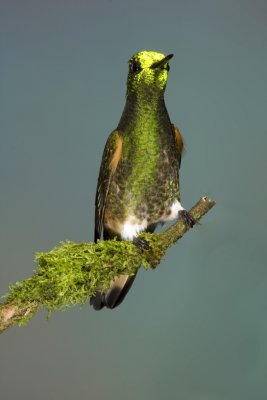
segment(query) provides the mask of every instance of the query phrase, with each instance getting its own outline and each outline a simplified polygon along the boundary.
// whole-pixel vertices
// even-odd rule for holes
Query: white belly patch
[[[141,221],[134,216],[129,216],[122,225],[122,228],[120,232],[121,238],[125,240],[133,240],[133,238],[137,236],[139,232],[145,231],[148,226],[147,218],[145,218]],[[165,214],[161,216],[158,220],[152,221],[149,223],[157,223],[161,222],[162,223],[173,220],[178,218],[179,211],[184,210],[181,204],[178,200],[175,200]]]
[[[126,220],[123,224],[121,232],[121,235],[122,239],[127,240],[133,240],[133,238],[137,236],[140,232],[145,230],[146,229],[148,225],[146,220],[145,219],[140,223],[138,223],[134,222],[135,217],[130,217],[130,218]]]
[[[181,204],[178,200],[175,200],[172,204],[170,208],[169,213],[166,213],[160,220],[161,222],[165,222],[173,220],[178,218],[179,211],[184,210],[184,209]]]

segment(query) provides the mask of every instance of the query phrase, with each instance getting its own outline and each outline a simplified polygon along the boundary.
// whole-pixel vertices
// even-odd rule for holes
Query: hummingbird
[[[132,240],[143,252],[147,247],[147,243],[137,237],[140,232],[154,232],[157,225],[181,217],[187,225],[192,227],[195,222],[192,216],[182,206],[180,200],[179,172],[184,145],[180,131],[171,121],[165,105],[164,96],[169,70],[169,62],[174,54],[165,55],[158,52],[144,50],[133,55],[129,62],[129,68],[127,81],[126,102],[121,118],[117,127],[109,136],[104,149],[97,185],[95,203],[95,242],[103,236],[103,240]],[[121,275],[111,282],[110,286],[90,299],[90,303],[97,311],[105,307],[112,309],[120,305],[134,282],[135,276]]]

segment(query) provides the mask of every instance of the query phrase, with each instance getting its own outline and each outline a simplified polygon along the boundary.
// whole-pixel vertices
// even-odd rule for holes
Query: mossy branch
[[[142,252],[130,241],[100,241],[96,244],[92,243],[81,243],[65,242],[48,253],[36,253],[36,259],[37,269],[32,277],[11,286],[10,291],[6,296],[6,301],[0,304],[0,332],[15,324],[23,325],[41,308],[46,308],[50,313],[56,310],[61,310],[77,304],[83,304],[99,290],[109,286],[110,282],[119,274],[135,274],[142,264],[146,268],[154,268],[159,264],[167,249],[185,234],[188,228],[182,220],[179,220],[162,233],[156,234],[143,233],[139,235],[149,243],[150,249]],[[196,205],[189,211],[197,223],[216,203],[203,196]]]

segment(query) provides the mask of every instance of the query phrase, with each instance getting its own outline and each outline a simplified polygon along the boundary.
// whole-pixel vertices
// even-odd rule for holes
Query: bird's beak
[[[168,55],[161,60],[156,62],[152,64],[150,68],[154,69],[157,68],[161,67],[162,66],[168,62],[173,56],[173,54],[170,54]]]

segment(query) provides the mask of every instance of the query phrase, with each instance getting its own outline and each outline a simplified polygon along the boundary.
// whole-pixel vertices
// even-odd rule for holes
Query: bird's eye
[[[136,61],[137,62],[134,62],[130,63],[129,68],[132,73],[137,74],[141,71],[142,68],[141,67],[140,63]]]

